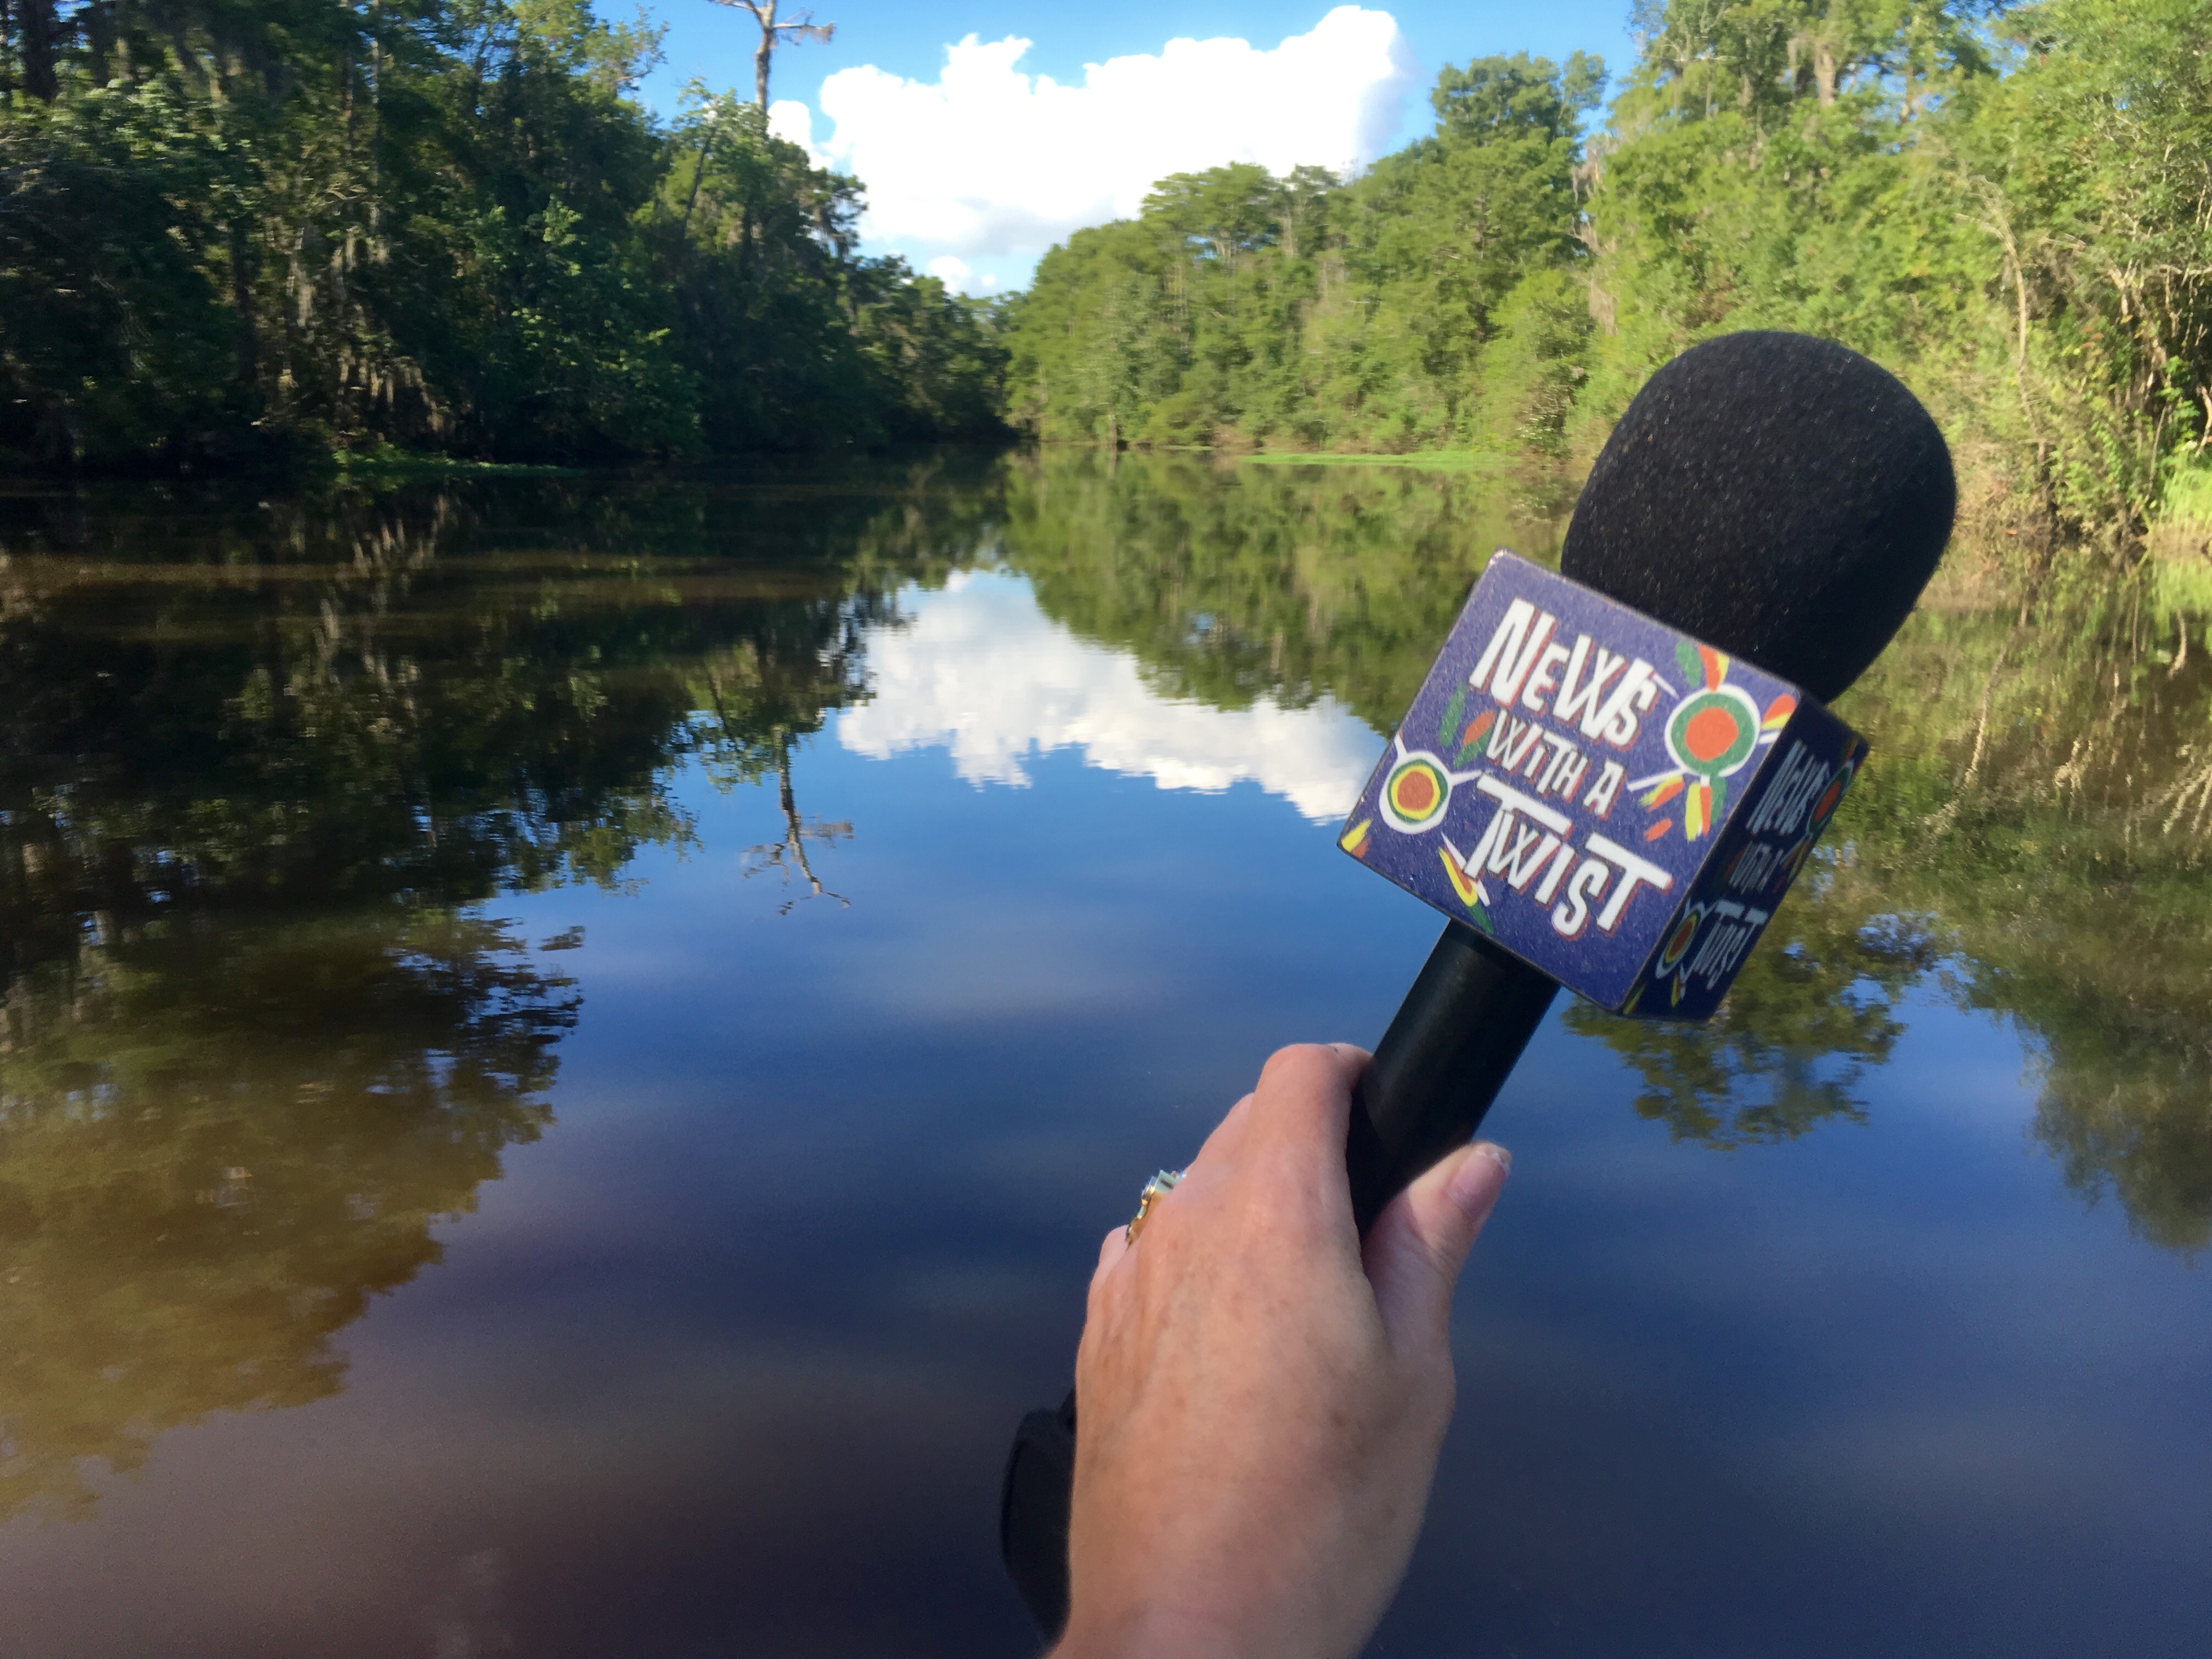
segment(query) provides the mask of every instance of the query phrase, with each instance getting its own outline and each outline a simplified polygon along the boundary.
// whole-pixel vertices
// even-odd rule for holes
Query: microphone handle
[[[1437,1161],[1472,1137],[1557,994],[1557,982],[1505,952],[1465,924],[1449,921],[1380,1042],[1354,1093],[1346,1150],[1357,1229],[1363,1237],[1393,1197]],[[1002,1480],[1000,1547],[1006,1570],[1047,1639],[1056,1641],[1066,1623],[1068,1604],[1068,1542],[1077,1401],[1072,1391],[1058,1410],[1033,1412],[1021,1424]]]
[[[1456,921],[1449,921],[1380,1042],[1355,1091],[1346,1152],[1356,1224],[1363,1237],[1392,1198],[1442,1158],[1472,1138],[1558,992],[1557,981],[1505,951],[1474,929]]]

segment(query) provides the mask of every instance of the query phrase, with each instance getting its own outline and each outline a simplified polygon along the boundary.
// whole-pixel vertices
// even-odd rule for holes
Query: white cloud
[[[1341,817],[1357,798],[1380,749],[1380,739],[1352,714],[1328,698],[1299,710],[1262,701],[1249,709],[1230,710],[1164,697],[1145,684],[1129,656],[1084,642],[1038,611],[1025,581],[963,574],[939,592],[905,594],[906,626],[874,633],[866,649],[874,697],[840,715],[837,736],[845,749],[877,758],[925,746],[949,749],[959,775],[971,782],[1027,787],[1026,763],[1036,753],[1079,747],[1087,764],[1127,775],[1151,776],[1163,787],[1216,793],[1240,781],[1255,781],[1317,822]]]
[[[928,274],[939,279],[952,291],[962,294],[988,293],[999,286],[999,278],[994,273],[977,273],[964,260],[947,254],[930,260],[926,268]]]
[[[1417,66],[1393,16],[1384,12],[1340,5],[1308,33],[1261,51],[1238,39],[1171,40],[1158,55],[1133,55],[1086,66],[1081,85],[1064,85],[1017,68],[1030,42],[1015,37],[986,44],[972,34],[952,47],[935,84],[892,76],[872,66],[841,70],[823,81],[818,107],[836,128],[815,153],[829,165],[859,176],[869,191],[863,234],[886,242],[965,256],[1036,252],[1084,227],[1134,214],[1151,184],[1165,174],[1243,161],[1280,173],[1304,163],[1343,171],[1375,158],[1395,134]],[[805,106],[785,102],[770,112],[775,131],[814,148]]]
[[[781,100],[770,104],[768,125],[771,135],[797,144],[815,154],[811,134],[811,112],[808,106],[797,100]]]

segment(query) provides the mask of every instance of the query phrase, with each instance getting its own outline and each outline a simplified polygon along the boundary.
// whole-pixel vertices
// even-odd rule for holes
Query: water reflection
[[[2156,571],[2140,580],[2062,588],[2024,605],[2003,581],[1955,585],[1918,616],[1845,707],[1876,743],[1875,760],[1841,816],[1814,878],[1795,892],[1709,1036],[1640,1028],[1577,1007],[1568,1021],[1630,1056],[1647,1082],[1638,1106],[1684,1136],[1721,1143],[1799,1133],[1823,1118],[1863,1114],[1863,1073],[1888,1058],[1906,996],[1926,988],[2010,1022],[2027,1041],[2039,1093],[2033,1133],[2084,1198],[2118,1197],[2139,1237],[2188,1255],[2212,1242],[2212,902],[2204,880],[2207,827],[2197,814],[2212,706],[2212,653],[2185,644],[2205,635],[2207,608],[2160,589]]]
[[[1945,984],[1960,1004],[2009,1019],[2029,1040],[2040,1092],[2034,1133],[2085,1197],[2118,1196],[2140,1237],[2188,1254],[2212,1243],[2212,929],[2202,795],[2212,720],[2212,650],[2206,649],[2212,585],[2156,568],[2134,581],[2052,586],[2030,597],[1971,594],[1917,619],[1909,645],[1871,675],[1859,713],[1886,738],[1889,755],[1850,827],[1856,844],[1835,898],[1870,915],[1923,914],[1946,953]]]
[[[640,848],[693,839],[669,780],[694,761],[725,787],[780,778],[791,840],[766,855],[806,867],[805,841],[850,830],[804,823],[791,793],[791,747],[863,692],[858,641],[892,612],[860,568],[886,559],[902,581],[929,565],[961,502],[906,488],[761,512],[736,557],[708,501],[569,488],[341,495],[274,506],[133,492],[0,502],[0,1518],[40,1500],[66,1513],[90,1503],[81,1459],[133,1469],[161,1432],[219,1410],[298,1405],[337,1391],[345,1368],[331,1337],[438,1255],[430,1224],[470,1209],[503,1151],[546,1127],[558,1039],[578,1018],[574,987],[536,954],[481,907],[494,896],[578,881],[619,887]]]
[[[1027,787],[1033,757],[1061,748],[1079,749],[1086,765],[1127,775],[1150,777],[1164,787],[1215,793],[1247,780],[1289,799],[1310,820],[1336,819],[1352,805],[1374,763],[1375,734],[1328,696],[1308,695],[1301,706],[1286,706],[1273,691],[1255,691],[1240,706],[1227,708],[1169,693],[1127,653],[1082,640],[1041,611],[1026,581],[972,572],[950,578],[942,592],[909,595],[900,626],[876,635],[868,649],[872,696],[840,720],[838,738],[849,750],[878,758],[925,746],[947,749],[959,776],[972,782]]]
[[[1722,1146],[1791,1138],[1825,1122],[1864,1118],[1869,1072],[1887,1063],[1904,1028],[1904,1000],[1929,990],[2014,1022],[2035,1053],[2040,1093],[2036,1134],[2080,1194],[2118,1198],[2141,1237],[2186,1255],[2212,1240],[2212,890],[2204,880],[2212,792],[2212,574],[2189,567],[2021,583],[1966,551],[1843,708],[1876,744],[1818,868],[1802,882],[1711,1028],[1692,1031],[1613,1018],[1579,1003],[1564,1011],[1567,1025],[1623,1053],[1644,1081],[1635,1106],[1681,1139]],[[1228,484],[1200,466],[1039,465],[1008,483],[1006,549],[1048,614],[1135,656],[1152,683],[1231,708],[1332,697],[1383,732],[1403,709],[1480,559],[1502,541],[1542,556],[1554,527],[1480,514],[1436,481],[1402,475],[1381,484],[1321,470],[1243,469]]]
[[[501,925],[448,912],[349,914],[336,908],[265,927],[203,916],[100,932],[67,956],[17,975],[0,1011],[0,1518],[39,1500],[64,1514],[89,1505],[83,1458],[133,1470],[161,1433],[219,1411],[301,1405],[337,1391],[345,1369],[329,1339],[362,1312],[369,1295],[402,1285],[438,1256],[430,1224],[469,1208],[507,1146],[535,1139],[547,1121],[555,1042],[576,1018],[569,981],[539,969]]]
[[[1127,459],[1111,466],[1087,457],[1053,457],[1011,469],[1004,488],[1006,560],[1032,583],[1039,609],[1079,636],[1133,655],[1160,692],[1232,709],[1263,698],[1295,708],[1326,694],[1380,732],[1394,729],[1490,553],[1506,544],[1535,558],[1555,555],[1564,521],[1533,520],[1503,509],[1495,495],[1468,477],[1379,468],[1218,467],[1171,459]]]
[[[562,968],[574,931],[529,940],[498,918],[501,897],[578,884],[621,890],[649,859],[682,849],[746,856],[757,909],[872,924],[836,862],[914,834],[915,802],[866,796],[826,818],[810,798],[807,754],[910,758],[932,745],[971,784],[1046,786],[1051,750],[1184,790],[1255,784],[1322,818],[1356,786],[1492,547],[1549,552],[1557,526],[1487,513],[1477,485],[1445,476],[1047,458],[747,481],[488,483],[263,502],[131,491],[0,499],[0,1510],[84,1508],[88,1457],[130,1469],[164,1431],[220,1411],[303,1404],[339,1389],[346,1360],[333,1339],[369,1301],[436,1260],[435,1221],[471,1208],[507,1149],[546,1131],[561,1043],[586,1011]],[[1569,1030],[1632,1066],[1636,1109],[1686,1143],[1739,1147],[1881,1121],[1879,1080],[1930,996],[2016,1026],[2035,1070],[2035,1137],[2080,1194],[2117,1200],[2142,1237],[2185,1255],[2212,1243],[2212,932],[2202,863],[2212,817],[2212,597],[2172,576],[2034,592],[1953,577],[1848,705],[1878,747],[1828,855],[1797,891],[1712,1029],[1684,1031],[1566,1010]],[[708,846],[694,778],[772,803],[770,839]],[[1170,894],[1113,937],[1133,963],[1175,947],[1187,922]],[[1054,1049],[1099,976],[988,1040]],[[905,961],[971,963],[990,941],[977,939],[891,939]],[[1035,1132],[1023,1077],[998,1084],[1006,1146]],[[933,1011],[981,996],[972,968],[933,978]],[[917,854],[899,868],[912,891],[942,878]],[[947,898],[929,926],[977,927]]]

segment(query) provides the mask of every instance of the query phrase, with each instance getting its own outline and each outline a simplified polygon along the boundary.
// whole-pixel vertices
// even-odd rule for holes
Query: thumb
[[[1386,1207],[1364,1243],[1364,1261],[1391,1346],[1403,1352],[1440,1350],[1447,1344],[1452,1294],[1462,1266],[1505,1183],[1512,1158],[1504,1147],[1477,1141],[1448,1156],[1422,1175]]]

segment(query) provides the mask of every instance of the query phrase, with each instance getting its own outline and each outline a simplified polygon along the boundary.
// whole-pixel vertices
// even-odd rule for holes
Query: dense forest
[[[769,133],[760,104],[695,86],[680,118],[658,121],[631,94],[658,55],[657,30],[605,25],[583,0],[7,0],[0,5],[0,460],[21,465],[214,465],[401,447],[496,459],[599,459],[743,450],[819,449],[996,434],[1003,356],[991,309],[855,248],[860,187]]]
[[[586,0],[8,0],[0,6],[0,465],[210,465],[402,447],[502,459],[605,460],[1030,435],[1088,444],[1339,452],[1455,451],[1560,500],[1655,366],[1707,334],[1767,325],[1836,337],[1890,365],[1931,404],[1961,459],[1969,531],[2039,553],[2062,538],[2195,553],[2212,544],[2212,12],[2190,0],[1642,0],[1638,59],[1613,92],[1595,58],[1484,58],[1438,76],[1433,133],[1352,178],[1236,165],[1160,179],[1139,217],[1084,231],[1046,256],[1027,295],[986,304],[856,248],[862,188],[769,133],[760,102],[696,85],[675,118],[655,117],[633,94],[659,52],[653,27],[605,22]]]
[[[1443,71],[1434,89],[1435,132],[1350,180],[1232,166],[1160,180],[1139,218],[1082,232],[1047,256],[1013,319],[1009,394],[1014,417],[1043,440],[1317,451],[1470,450],[1536,483],[1573,480],[1651,369],[1700,337],[1752,326],[1799,330],[1840,339],[1898,371],[1938,414],[1960,458],[1969,527],[2045,548],[2054,534],[2132,546],[2147,531],[2203,542],[2212,519],[2212,11],[2197,0],[2060,0],[2012,8],[1980,0],[1643,0],[1635,16],[1641,55],[1594,129],[1606,76],[1595,60],[1493,57]]]

